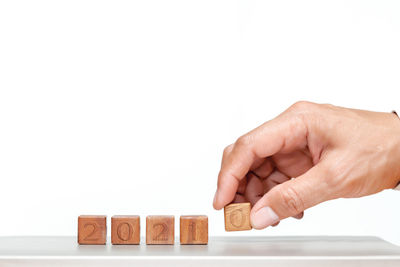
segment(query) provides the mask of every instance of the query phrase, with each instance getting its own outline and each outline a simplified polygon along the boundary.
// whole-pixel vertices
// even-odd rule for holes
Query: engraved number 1
[[[189,231],[191,234],[192,239],[194,242],[197,238],[196,229],[196,223],[194,222],[190,222],[189,225]]]

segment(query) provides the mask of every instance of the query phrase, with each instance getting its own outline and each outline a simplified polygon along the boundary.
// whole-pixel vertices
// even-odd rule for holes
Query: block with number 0
[[[111,218],[111,240],[112,244],[140,244],[140,217],[135,215],[116,215]]]
[[[250,218],[251,204],[249,203],[234,203],[232,204],[226,205],[224,209],[225,225],[225,230],[228,231],[239,231],[249,230],[253,229],[250,223]]]

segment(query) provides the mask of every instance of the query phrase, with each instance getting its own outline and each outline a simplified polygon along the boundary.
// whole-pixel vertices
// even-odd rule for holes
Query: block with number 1
[[[208,244],[208,216],[199,215],[195,216],[193,215],[188,216],[180,216],[180,244],[189,244],[193,245]]]

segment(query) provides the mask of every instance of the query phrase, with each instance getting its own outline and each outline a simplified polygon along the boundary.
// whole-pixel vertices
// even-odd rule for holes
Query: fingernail
[[[279,217],[278,216],[271,208],[267,206],[260,209],[255,213],[251,215],[251,223],[253,228],[258,229],[262,229],[267,227],[278,222],[279,221]]]

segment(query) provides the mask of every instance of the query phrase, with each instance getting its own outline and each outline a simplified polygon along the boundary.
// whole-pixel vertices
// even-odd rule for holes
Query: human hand
[[[395,114],[351,109],[329,105],[306,102],[298,102],[274,119],[265,123],[241,137],[234,143],[225,148],[218,178],[218,185],[213,204],[215,209],[220,209],[232,202],[250,202],[252,206],[250,217],[253,228],[258,229],[277,224],[281,220],[291,216],[301,218],[304,210],[328,200],[339,198],[351,198],[365,196],[395,187],[400,182],[400,120]]]

